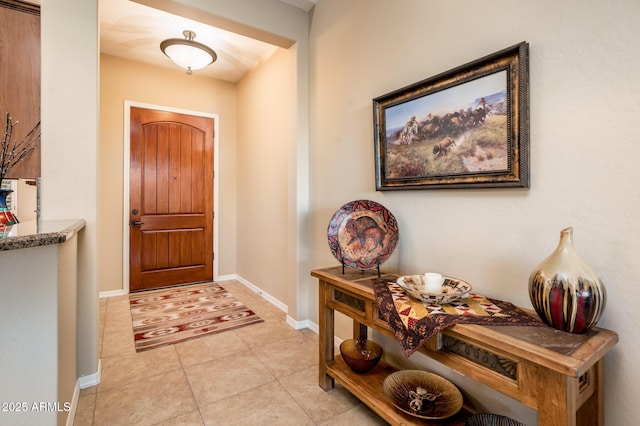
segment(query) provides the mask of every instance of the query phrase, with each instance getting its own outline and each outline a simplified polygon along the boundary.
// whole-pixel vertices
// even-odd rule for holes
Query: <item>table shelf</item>
[[[447,419],[430,421],[409,415],[396,408],[385,396],[383,390],[383,383],[386,377],[397,370],[382,360],[373,370],[365,373],[356,373],[348,367],[340,355],[336,355],[333,363],[327,366],[327,373],[332,377],[342,386],[349,391],[389,423],[393,425],[418,425],[463,426],[465,421],[471,414],[465,407],[455,415]]]

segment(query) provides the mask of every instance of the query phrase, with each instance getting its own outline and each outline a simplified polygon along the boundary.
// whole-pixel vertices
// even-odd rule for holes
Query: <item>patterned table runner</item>
[[[373,285],[377,303],[381,313],[390,326],[396,338],[400,342],[404,355],[408,357],[433,336],[446,328],[456,324],[511,325],[544,326],[545,324],[511,303],[489,298],[472,293],[466,298],[443,305],[424,303],[406,294],[396,282],[385,279],[374,279]]]

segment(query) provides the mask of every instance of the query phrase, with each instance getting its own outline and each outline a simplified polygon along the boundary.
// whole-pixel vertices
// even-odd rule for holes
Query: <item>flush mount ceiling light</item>
[[[174,63],[187,70],[187,74],[191,75],[193,70],[198,70],[204,68],[215,61],[217,57],[216,53],[209,47],[201,43],[194,41],[196,34],[192,31],[186,29],[183,33],[185,37],[184,39],[173,38],[162,41],[160,47],[163,53],[171,59]]]

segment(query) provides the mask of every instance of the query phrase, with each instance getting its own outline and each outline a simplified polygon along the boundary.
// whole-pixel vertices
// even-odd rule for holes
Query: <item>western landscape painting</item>
[[[501,71],[475,80],[390,107],[385,110],[386,132],[385,156],[386,160],[384,173],[387,179],[414,178],[502,171],[509,168],[508,132],[507,71]]]

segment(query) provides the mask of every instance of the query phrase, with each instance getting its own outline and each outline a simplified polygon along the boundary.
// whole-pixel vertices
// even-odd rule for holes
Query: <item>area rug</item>
[[[192,339],[257,323],[264,321],[219,284],[207,283],[134,293],[129,296],[136,352],[139,352]]]

